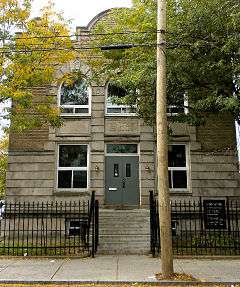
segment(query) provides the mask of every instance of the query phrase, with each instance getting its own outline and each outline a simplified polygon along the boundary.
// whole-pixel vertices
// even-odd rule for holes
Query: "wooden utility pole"
[[[168,173],[168,143],[167,120],[167,111],[166,88],[166,0],[158,0],[157,27],[158,31],[157,36],[157,92],[157,109],[156,113],[157,145],[157,159],[158,191],[159,213],[160,230],[161,248],[161,253],[162,275],[167,278],[173,275],[173,257],[172,248],[171,213],[169,192]]]

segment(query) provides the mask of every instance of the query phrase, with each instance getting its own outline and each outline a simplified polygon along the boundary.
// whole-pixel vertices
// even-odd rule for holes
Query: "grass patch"
[[[84,257],[90,254],[90,249],[88,250],[80,240],[74,239],[58,242],[38,242],[32,241],[26,242],[28,241],[20,242],[19,244],[8,241],[4,242],[0,242],[0,256],[44,256],[82,256]]]

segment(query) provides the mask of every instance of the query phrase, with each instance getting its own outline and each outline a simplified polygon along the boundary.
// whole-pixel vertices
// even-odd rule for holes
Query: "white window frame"
[[[74,117],[90,116],[91,115],[91,111],[92,95],[92,90],[91,86],[88,86],[88,94],[89,96],[88,101],[88,105],[61,105],[61,89],[64,82],[64,80],[59,87],[58,94],[58,106],[61,108],[69,108],[73,109],[73,112],[71,113],[67,113],[61,112],[61,116]],[[82,108],[82,109],[86,108],[88,109],[88,113],[75,113],[75,110],[78,108]]]
[[[183,96],[184,98],[184,114],[188,114],[189,113],[188,104],[188,98],[186,93],[185,92]],[[167,111],[170,110],[170,112],[167,112],[167,115],[170,116],[175,116],[179,114],[180,113],[171,113],[171,109],[177,108],[177,106],[175,105],[168,105],[167,107]]]
[[[90,151],[89,144],[81,143],[78,144],[74,143],[59,143],[57,149],[57,179],[56,186],[57,190],[62,191],[62,190],[77,191],[86,191],[89,189],[90,183]],[[60,167],[59,164],[59,150],[60,146],[68,146],[66,145],[73,146],[71,145],[82,146],[87,146],[87,166],[85,167]],[[58,187],[58,175],[60,170],[71,170],[72,172],[71,186],[73,186],[73,172],[76,171],[87,171],[87,187],[85,188],[72,188],[74,187],[68,188],[64,188]]]
[[[110,83],[111,82],[108,82],[105,89],[105,115],[110,116],[136,116],[136,113],[132,112],[133,113],[126,113],[122,112],[122,110],[127,108],[131,108],[131,106],[127,105],[120,105],[114,104],[116,105],[110,105],[108,102],[108,87]],[[115,109],[113,108],[120,109],[121,109],[121,112],[119,113],[110,113],[109,114],[108,109]]]
[[[186,166],[184,167],[169,167],[168,165],[168,171],[170,171],[172,173],[171,171],[186,171],[187,181],[187,187],[185,188],[170,188],[168,189],[172,192],[187,192],[189,191],[190,181],[189,174],[190,176],[189,169],[189,148],[188,144],[184,143],[170,143],[169,146],[178,145],[185,146],[185,152],[186,162]],[[171,174],[171,179],[173,179],[173,174],[172,176]],[[173,187],[173,180],[172,182],[171,181]]]

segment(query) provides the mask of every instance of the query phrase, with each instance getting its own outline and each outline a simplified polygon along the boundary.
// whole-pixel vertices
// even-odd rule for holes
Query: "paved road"
[[[149,256],[99,256],[95,258],[75,259],[40,259],[22,258],[0,259],[0,283],[4,281],[21,282],[54,282],[71,281],[75,282],[102,281],[117,281],[140,282],[157,282],[154,275],[160,271],[160,260]],[[177,259],[174,262],[176,272],[183,272],[191,275],[204,282],[240,282],[240,260],[215,260]]]

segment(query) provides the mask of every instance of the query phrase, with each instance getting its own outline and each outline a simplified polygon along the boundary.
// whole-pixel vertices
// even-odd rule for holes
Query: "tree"
[[[62,65],[72,60],[74,57],[72,50],[72,43],[69,36],[68,23],[61,15],[53,11],[53,6],[51,3],[42,10],[41,18],[30,19],[31,4],[31,0],[17,1],[19,0],[1,0],[0,5],[0,61],[1,65],[0,70],[0,104],[10,100],[13,103],[6,117],[11,119],[11,128],[15,130],[19,131],[49,123],[54,126],[60,125],[59,109],[53,105],[53,99],[50,97],[39,99],[33,97],[32,87],[48,86],[60,79],[56,77],[56,70]]]
[[[8,139],[9,138],[5,137],[0,140],[0,197],[2,198],[4,196],[5,192],[6,174],[7,166],[7,157],[8,143]]]
[[[174,121],[186,121],[193,124],[201,124],[205,112],[219,112],[226,111],[231,113],[238,119],[240,112],[239,90],[240,54],[240,5],[238,0],[177,0],[168,0],[167,31],[167,89],[168,103],[176,105],[182,105],[181,99],[183,94],[187,95],[189,106],[188,116],[182,113],[170,119]],[[139,115],[154,125],[155,119],[156,59],[155,54],[156,44],[156,6],[157,0],[133,0],[133,9],[119,9],[110,13],[108,18],[113,19],[116,25],[108,25],[108,21],[103,21],[96,27],[95,33],[107,34],[96,38],[93,45],[98,46],[118,44],[130,44],[138,46],[131,49],[115,50],[98,52],[101,56],[90,61],[96,76],[104,76],[114,79],[121,86],[125,87],[129,92],[132,101],[137,99]]]

